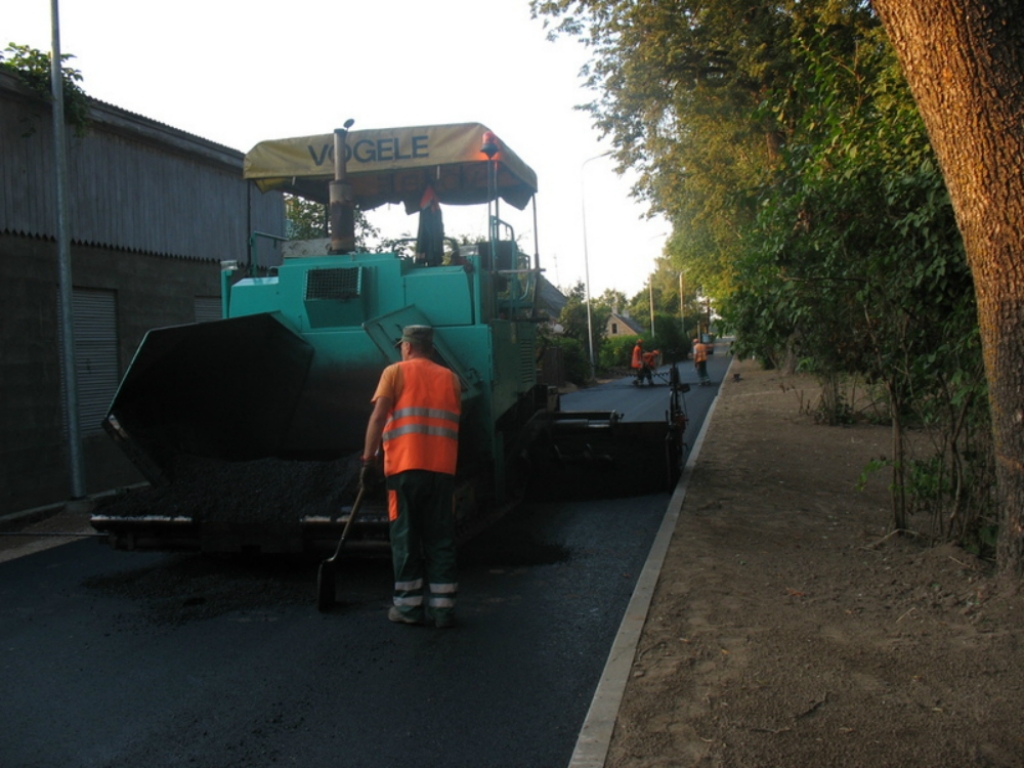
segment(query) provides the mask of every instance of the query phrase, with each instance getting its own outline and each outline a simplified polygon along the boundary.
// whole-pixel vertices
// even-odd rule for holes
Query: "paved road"
[[[573,393],[562,398],[562,408],[566,410],[615,410],[622,413],[625,421],[660,421],[666,418],[669,396],[669,365],[659,367],[654,379],[654,386],[645,385],[640,387],[634,385],[631,378],[624,378]],[[681,382],[689,384],[692,389],[683,396],[690,421],[684,438],[689,445],[693,445],[703,421],[703,417],[717,393],[719,385],[727,372],[731,358],[724,349],[708,358],[708,373],[713,386],[701,386],[692,363],[684,362],[678,365]]]
[[[390,566],[381,560],[346,558],[339,574],[339,608],[320,615],[313,604],[317,561],[245,561],[189,555],[114,552],[94,541],[83,541],[0,564],[0,765],[10,768],[88,766],[313,766],[566,766],[618,625],[667,503],[667,493],[616,501],[525,505],[461,551],[459,628],[447,630],[394,626],[384,619],[390,588]],[[600,393],[630,405],[664,409],[668,387],[637,390],[626,379],[566,399],[565,408],[607,407],[577,402]],[[713,388],[696,388],[688,398],[692,429],[699,428],[694,400]]]

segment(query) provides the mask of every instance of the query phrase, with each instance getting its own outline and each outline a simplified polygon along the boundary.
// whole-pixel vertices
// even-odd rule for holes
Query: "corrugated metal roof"
[[[71,240],[80,243],[183,258],[247,260],[249,231],[284,234],[284,208],[280,193],[261,193],[241,177],[244,153],[96,100],[91,100],[91,127],[84,137],[69,136],[69,211]],[[56,237],[56,198],[50,106],[7,73],[0,73],[0,232],[47,238]]]

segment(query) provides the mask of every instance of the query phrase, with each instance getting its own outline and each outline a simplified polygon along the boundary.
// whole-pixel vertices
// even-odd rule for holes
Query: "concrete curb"
[[[682,506],[690,478],[721,393],[720,387],[709,409],[679,481],[670,500],[660,527],[624,615],[578,738],[570,763],[568,768],[604,768],[614,727],[653,595]],[[731,360],[726,376],[733,365]]]
[[[100,492],[78,499],[72,499],[51,504],[0,515],[0,532],[36,523],[51,517],[65,513],[81,515],[90,514],[95,507],[97,501],[117,494],[126,489],[146,487],[149,483],[140,483],[129,486]]]
[[[87,498],[80,500],[72,500],[0,515],[0,531],[32,524],[43,520],[66,511],[75,513],[91,511],[91,501]]]

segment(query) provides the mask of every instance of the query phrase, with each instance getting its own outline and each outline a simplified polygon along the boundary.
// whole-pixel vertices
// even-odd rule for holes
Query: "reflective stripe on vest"
[[[400,426],[393,428],[386,433],[384,439],[389,440],[406,434],[417,433],[447,437],[457,439],[459,414],[448,411],[426,408],[417,408],[413,407],[394,411],[390,420],[395,422],[411,417],[420,417],[427,419],[439,420],[454,425],[454,429],[449,426],[439,425],[417,421],[410,421]]]
[[[455,474],[457,459],[459,420],[461,408],[461,396],[453,372],[428,360],[415,359],[402,362],[400,391],[382,435],[385,451],[385,474],[389,476],[413,469]]]

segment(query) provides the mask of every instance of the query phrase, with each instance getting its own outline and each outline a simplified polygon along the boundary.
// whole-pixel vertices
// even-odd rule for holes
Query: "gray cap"
[[[403,342],[408,342],[420,346],[432,346],[433,342],[433,331],[432,327],[424,325],[408,325],[403,328],[402,336],[395,346],[399,345]]]

